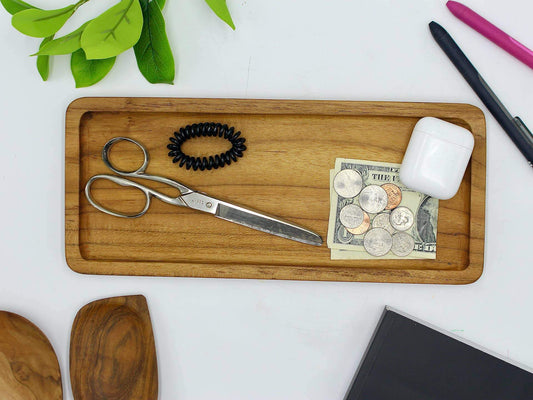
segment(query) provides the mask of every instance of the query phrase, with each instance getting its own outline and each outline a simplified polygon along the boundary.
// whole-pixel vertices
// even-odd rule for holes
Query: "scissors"
[[[218,199],[192,189],[179,182],[163,177],[144,173],[149,163],[149,154],[144,146],[131,138],[123,137],[116,137],[109,140],[104,146],[102,152],[102,158],[105,165],[113,172],[120,176],[102,174],[91,177],[85,187],[85,194],[90,204],[99,210],[110,215],[126,218],[135,218],[143,216],[149,209],[152,197],[173,205],[186,207],[211,214],[218,218],[274,235],[303,243],[319,246],[322,244],[322,239],[318,234],[288,221]],[[108,180],[121,186],[136,188],[143,192],[146,198],[145,206],[140,212],[133,214],[120,213],[106,208],[93,199],[91,192],[92,183],[100,179]],[[130,171],[121,170],[113,166],[109,159],[109,153],[113,145],[122,141],[131,142],[142,150],[144,157],[144,162],[138,169]],[[176,197],[169,196],[136,182],[122,177],[144,179],[168,185],[178,190],[180,194]]]

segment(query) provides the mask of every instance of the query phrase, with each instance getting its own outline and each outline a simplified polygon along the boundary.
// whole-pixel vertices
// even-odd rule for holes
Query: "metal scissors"
[[[126,218],[136,218],[145,214],[149,209],[152,197],[173,205],[187,207],[214,215],[216,217],[254,229],[288,239],[304,243],[318,246],[322,245],[322,238],[317,234],[296,224],[231,203],[223,201],[192,189],[176,181],[163,177],[144,173],[149,163],[149,154],[144,146],[131,138],[123,137],[114,137],[104,145],[102,152],[102,158],[105,165],[113,172],[119,176],[102,174],[91,177],[85,187],[85,194],[90,204],[100,211],[114,216]],[[91,192],[92,183],[101,179],[108,180],[122,186],[136,188],[143,192],[146,198],[146,203],[143,209],[135,214],[120,213],[106,208],[93,199]],[[123,171],[113,166],[109,159],[109,153],[113,145],[122,141],[132,142],[142,150],[144,157],[144,162],[138,169],[131,171]],[[122,177],[138,178],[166,184],[178,190],[180,194],[176,197],[169,196],[129,179]]]

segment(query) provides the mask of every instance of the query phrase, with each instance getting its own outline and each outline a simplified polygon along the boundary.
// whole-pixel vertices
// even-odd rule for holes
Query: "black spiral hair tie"
[[[166,147],[171,150],[168,154],[172,159],[173,163],[179,163],[179,167],[185,166],[187,170],[192,169],[195,171],[199,169],[204,170],[218,169],[237,161],[241,157],[246,149],[244,143],[246,138],[240,137],[241,132],[235,132],[235,127],[229,127],[225,124],[211,122],[188,125],[185,127],[180,128],[178,132],[174,132],[174,137],[170,137],[170,143]],[[232,143],[232,148],[226,152],[207,157],[195,157],[187,155],[181,151],[181,145],[188,139],[201,136],[206,137],[222,137]]]

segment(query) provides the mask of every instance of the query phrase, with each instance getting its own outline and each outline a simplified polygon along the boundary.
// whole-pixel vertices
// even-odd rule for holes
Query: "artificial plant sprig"
[[[59,37],[55,37],[57,33],[74,13],[89,0],[81,0],[68,6],[53,10],[43,10],[21,0],[0,0],[1,5],[12,15],[12,25],[20,32],[29,36],[43,38],[37,52],[32,55],[37,56],[37,69],[43,80],[48,80],[51,56],[71,54],[71,71],[76,83],[76,87],[90,86],[104,78],[112,68],[118,55],[133,47],[139,70],[150,83],[163,83],[172,84],[175,76],[175,62],[166,33],[165,21],[162,12],[167,0],[122,0],[95,18],[86,22],[74,31]],[[225,0],[204,0],[214,12],[233,29],[235,28]]]
[[[230,26],[234,31],[236,26],[234,24],[226,3],[226,0],[205,0],[206,2],[216,15]]]
[[[61,55],[65,55],[73,53],[81,48],[81,36],[86,27],[90,22],[89,20],[79,28],[72,32],[64,36],[56,38],[52,40],[46,42],[41,45],[39,51],[32,55],[42,56]]]
[[[140,39],[134,46],[134,50],[139,70],[150,83],[162,83],[173,84],[175,73],[175,63],[165,30],[165,22],[160,8],[165,5],[165,0],[141,0],[144,21],[143,28]]]
[[[23,34],[34,37],[43,38],[48,37],[54,34],[59,30],[81,5],[85,4],[88,0],[81,0],[76,3],[60,9],[50,10],[44,10],[36,8],[31,8],[15,13],[12,18],[12,25]]]
[[[37,57],[36,66],[38,71],[44,82],[48,79],[50,67],[50,56],[46,55],[40,55]],[[41,43],[40,48],[46,46],[49,42],[53,40],[53,35],[51,36],[43,39]]]
[[[3,5],[7,12],[13,15],[21,11],[27,10],[28,9],[37,8],[33,6],[20,0],[0,0],[0,3]]]
[[[87,60],[85,52],[81,49],[80,49],[71,54],[71,71],[75,81],[77,89],[78,88],[91,86],[98,82],[106,76],[115,64],[116,57],[112,57],[104,59]]]
[[[143,25],[143,16],[139,0],[121,0],[120,2],[103,13],[91,21],[84,30],[81,37],[81,47],[85,52],[88,59],[102,59],[114,57],[132,47],[136,44],[140,37]]]

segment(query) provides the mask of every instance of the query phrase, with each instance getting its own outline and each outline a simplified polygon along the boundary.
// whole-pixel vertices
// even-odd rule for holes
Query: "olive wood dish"
[[[73,323],[70,345],[70,376],[74,400],[158,400],[158,378],[156,354],[154,340],[148,307],[145,297],[141,295],[108,298],[91,302],[79,310]]]
[[[52,346],[47,338],[41,330],[31,322],[22,316],[6,311],[0,311],[0,398],[12,400],[62,400],[63,396],[60,369],[57,357]]]

